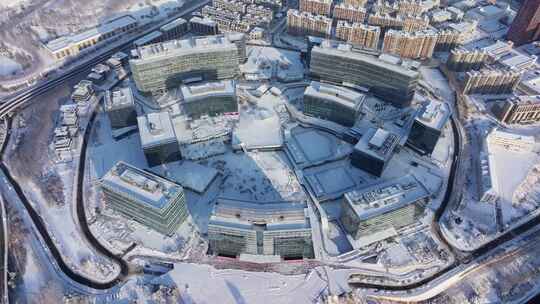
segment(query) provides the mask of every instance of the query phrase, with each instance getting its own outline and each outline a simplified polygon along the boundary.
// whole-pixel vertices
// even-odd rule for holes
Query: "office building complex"
[[[355,123],[361,110],[365,96],[363,94],[344,88],[313,81],[305,90],[304,95],[304,114],[311,116],[320,118],[338,123],[345,126],[352,127]]]
[[[378,47],[380,32],[380,28],[376,26],[372,26],[360,23],[354,23],[352,24],[345,21],[338,21],[336,28],[336,38],[347,42],[364,48],[377,49]]]
[[[461,72],[461,71],[478,70],[484,66],[488,59],[488,53],[480,49],[468,50],[464,48],[460,47],[452,50],[451,51],[447,61],[447,65],[449,70]]]
[[[160,28],[160,32],[163,34],[162,39],[164,41],[179,39],[184,35],[189,32],[189,24],[186,20],[182,18],[179,18],[165,25]]]
[[[132,33],[137,29],[138,23],[134,17],[126,15],[102,24],[95,28],[70,36],[62,37],[48,42],[45,46],[47,49],[55,59],[60,60],[70,56],[75,56],[84,51],[93,49],[99,46],[120,38],[123,35]]]
[[[513,91],[520,81],[522,73],[503,69],[485,69],[478,71],[470,71],[465,74],[463,85],[463,94],[508,94],[513,92]]]
[[[388,53],[398,55],[403,58],[418,59],[427,59],[432,57],[437,41],[437,34],[433,31],[429,30],[411,33],[409,32],[392,30],[388,30],[384,37],[382,51]]]
[[[351,236],[354,240],[362,240],[361,245],[368,245],[373,242],[397,235],[397,230],[415,223],[423,214],[426,206],[429,201],[430,192],[412,175],[405,175],[405,176],[384,182],[362,189],[352,191],[345,194],[345,200],[341,214],[340,219],[345,229]]]
[[[192,17],[189,21],[189,27],[191,31],[197,34],[202,35],[217,35],[219,32],[218,24],[213,20],[208,18],[202,18],[195,16],[196,17]]]
[[[365,8],[361,7],[356,7],[352,5],[347,5],[342,3],[334,7],[333,14],[334,19],[341,20],[346,20],[344,21],[363,23],[367,15]]]
[[[318,46],[313,46],[310,55],[310,73],[315,78],[339,84],[344,82],[351,83],[367,88],[376,95],[390,102],[399,107],[408,106],[412,100],[419,76],[418,72],[402,65],[389,63],[374,56],[353,50],[351,46],[346,44],[341,44],[331,41],[325,40]]]
[[[299,0],[299,10],[302,12],[307,12],[316,15],[322,15],[330,17],[331,15],[332,0]]]
[[[414,121],[407,141],[407,145],[424,154],[431,154],[433,151],[451,114],[451,112],[447,104],[433,100],[423,106]]]
[[[204,115],[208,115],[212,116],[229,112],[238,112],[238,106],[236,96],[236,91],[234,81],[228,81],[214,82],[196,85],[186,86],[181,87],[183,98],[181,105],[186,115],[196,119]]]
[[[168,88],[176,86],[182,82],[188,82],[196,80],[215,80],[232,78],[239,74],[239,50],[236,44],[232,42],[224,36],[209,36],[207,37],[199,37],[183,40],[175,40],[163,43],[146,46],[137,49],[139,57],[130,61],[133,78],[139,90],[143,92],[162,92]]]
[[[131,89],[128,87],[109,92],[106,96],[105,100],[104,105],[105,110],[108,115],[111,126],[114,129],[122,128],[135,125],[137,124],[137,115],[135,109],[134,98]]]
[[[502,107],[495,113],[500,120],[506,123],[511,124],[519,124],[534,123],[540,121],[540,96],[536,95],[537,96],[517,96],[509,99],[505,101]]]
[[[157,113],[151,113],[137,118],[138,126],[142,147],[149,166],[156,166],[165,163],[180,160],[181,156],[178,140],[176,136],[170,116],[168,112],[161,112]]]
[[[508,31],[507,38],[512,41],[518,46],[534,41],[540,40],[540,1],[536,0],[525,0],[521,6]]]
[[[208,227],[208,235],[210,248],[214,254],[233,256],[237,256],[241,254],[268,255],[280,256],[284,258],[313,258],[313,251],[310,222],[308,217],[305,203],[281,202],[268,202],[264,203],[218,198],[213,208]]]
[[[384,129],[370,128],[360,139],[354,148],[351,157],[351,164],[356,167],[373,175],[380,177],[394,154],[396,148],[399,143],[399,136]]]
[[[184,190],[181,186],[159,177],[148,172],[134,167],[123,162],[119,162],[108,172],[100,179],[100,186],[104,194],[107,206],[118,212],[127,218],[132,219],[148,227],[166,235],[172,235],[186,219],[188,215]]]
[[[312,15],[312,13],[296,11],[298,10],[289,9],[287,13],[287,32],[292,35],[309,35],[323,37],[330,37],[332,33],[332,19],[324,16],[318,15]]]

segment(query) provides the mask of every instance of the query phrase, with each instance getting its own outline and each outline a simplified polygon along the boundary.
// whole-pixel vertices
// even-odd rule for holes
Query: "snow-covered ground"
[[[22,67],[20,64],[13,60],[9,58],[4,56],[0,56],[0,76],[7,76],[15,74],[21,71],[22,71]]]
[[[0,7],[8,8],[17,6],[29,3],[32,0],[2,0],[0,3]]]

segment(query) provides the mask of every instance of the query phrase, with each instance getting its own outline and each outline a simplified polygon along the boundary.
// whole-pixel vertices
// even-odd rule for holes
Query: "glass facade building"
[[[230,112],[238,112],[238,106],[234,81],[222,81],[220,82],[213,82],[200,85],[184,86],[181,89],[183,97],[183,101],[181,103],[184,113],[190,117],[196,119],[204,115],[208,115],[212,116]]]
[[[358,118],[365,95],[340,87],[313,81],[306,89],[304,93],[304,114],[315,117],[331,121],[345,126],[352,127]]]
[[[268,202],[264,203],[225,199],[218,199],[213,209],[208,228],[208,235],[211,251],[216,254],[232,256],[238,256],[244,253],[258,255],[277,255],[283,258],[313,258],[313,252],[311,228],[305,203],[283,202]]]
[[[168,88],[175,87],[182,83],[204,80],[216,80],[233,78],[239,74],[239,53],[237,45],[223,36],[212,36],[208,37],[197,37],[185,40],[174,40],[163,43],[154,44],[138,48],[139,58],[130,60],[130,65],[137,88],[141,91],[148,93],[163,92]]]
[[[340,219],[346,231],[356,240],[364,236],[368,236],[384,230],[396,230],[414,223],[423,213],[426,205],[429,200],[430,192],[412,175],[407,175],[402,177],[391,180],[362,189],[349,192],[345,194],[345,200]]]
[[[310,60],[310,73],[313,78],[331,82],[338,84],[347,83],[351,83],[367,88],[374,94],[398,107],[405,107],[410,105],[419,79],[419,73],[401,64],[396,64],[382,60],[375,56],[362,52],[354,50],[351,45],[325,40],[319,46],[315,46],[311,49]]]
[[[121,214],[163,234],[172,235],[186,219],[188,215],[184,190],[181,186],[159,177],[148,172],[134,167],[122,162],[118,162],[100,181],[100,185],[105,197],[105,200],[108,206]]]

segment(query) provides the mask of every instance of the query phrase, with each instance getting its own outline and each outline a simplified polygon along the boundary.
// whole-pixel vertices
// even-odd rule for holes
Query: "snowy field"
[[[21,71],[22,71],[22,67],[20,64],[13,60],[9,58],[4,56],[0,56],[0,76],[9,76],[17,73]]]
[[[0,7],[9,8],[15,7],[20,5],[29,3],[31,1],[29,0],[2,0],[0,3]]]
[[[207,303],[211,299],[219,299],[220,304],[256,303],[267,304],[304,303],[313,303],[326,288],[327,282],[316,271],[307,275],[285,276],[274,273],[258,273],[235,270],[217,270],[208,266],[189,264],[177,264],[174,270],[170,272],[170,276],[181,288],[182,299],[186,304]]]

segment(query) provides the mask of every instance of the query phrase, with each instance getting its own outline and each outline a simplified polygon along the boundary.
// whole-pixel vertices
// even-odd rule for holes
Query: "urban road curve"
[[[83,197],[84,172],[86,153],[86,148],[91,132],[92,126],[97,112],[93,112],[88,125],[83,136],[78,172],[76,199],[76,207],[77,215],[84,237],[93,247],[95,251],[117,263],[120,267],[120,272],[118,276],[107,282],[96,281],[80,274],[73,270],[64,260],[60,251],[54,242],[42,218],[26,197],[20,185],[13,177],[3,161],[4,151],[6,144],[2,145],[0,152],[0,169],[19,197],[44,242],[59,268],[68,278],[81,285],[98,290],[105,290],[113,288],[125,280],[129,271],[128,264],[120,257],[112,253],[97,240],[90,231],[86,218]],[[17,95],[0,104],[0,119],[7,119],[29,101],[58,86],[68,79],[86,72],[92,67],[107,60],[114,53],[130,49],[133,42],[140,37],[170,21],[170,19],[144,32],[140,36],[130,39],[118,46],[100,54],[90,60],[47,82],[40,84]],[[204,5],[209,1],[202,1],[184,11],[181,17],[186,17]],[[9,133],[8,131],[4,143],[9,142]]]

